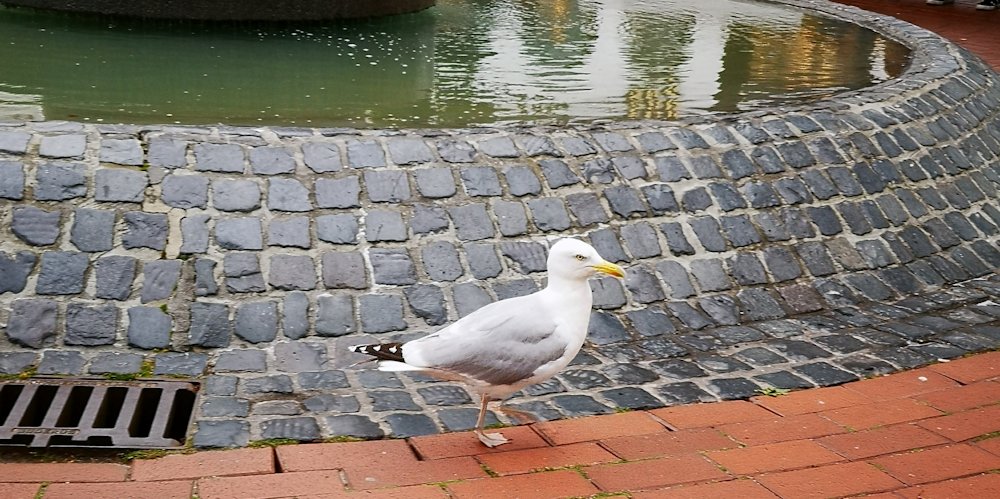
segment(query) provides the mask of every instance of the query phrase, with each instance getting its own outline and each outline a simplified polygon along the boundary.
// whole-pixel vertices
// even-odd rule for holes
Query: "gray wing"
[[[551,318],[541,303],[529,295],[493,303],[482,308],[442,330],[420,339],[407,343],[404,347],[404,357],[412,351],[422,360],[422,366],[456,373],[494,385],[506,385],[530,378],[539,367],[559,358],[565,353],[567,342],[554,335],[557,325]]]

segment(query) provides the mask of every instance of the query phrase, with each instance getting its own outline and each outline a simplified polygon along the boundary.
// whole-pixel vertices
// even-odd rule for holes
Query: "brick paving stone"
[[[219,477],[203,478],[197,481],[199,496],[205,499],[235,499],[251,497],[266,498],[264,497],[302,496],[314,493],[320,490],[333,491],[340,491],[344,488],[338,471],[323,470],[319,471],[281,473],[236,477]]]
[[[129,470],[127,466],[119,464],[101,463],[0,463],[0,475],[6,483],[74,482],[86,483],[93,482],[120,482],[125,481]]]
[[[530,497],[545,498],[556,497],[589,496],[600,492],[592,483],[574,471],[568,470],[549,471],[549,472],[510,476],[478,480],[471,480],[446,484],[447,488],[456,499],[499,499],[515,497]]]
[[[813,413],[853,406],[869,404],[871,399],[859,394],[844,387],[827,387],[810,390],[798,391],[779,397],[755,397],[753,402],[778,414],[785,416]]]
[[[166,499],[185,499],[191,496],[193,489],[193,481],[177,480],[176,481],[105,483],[97,484],[89,483],[85,484],[77,483],[54,483],[45,488],[45,497],[70,499],[78,497],[102,497],[131,498],[154,497]]]
[[[969,384],[973,382],[1000,376],[1000,368],[996,363],[1000,357],[1000,353],[993,352],[983,354],[968,358],[950,362],[934,364],[928,367],[929,370],[942,374],[961,383]]]
[[[773,499],[777,497],[764,487],[749,479],[739,479],[701,484],[685,485],[665,489],[633,492],[629,495],[636,499],[700,499],[706,497],[738,497],[748,499]]]
[[[595,443],[587,442],[561,445],[557,447],[543,447],[478,455],[477,460],[499,475],[510,475],[526,473],[547,468],[605,463],[616,461],[616,457]]]
[[[887,473],[900,481],[909,485],[930,483],[992,470],[1000,467],[1000,457],[994,455],[972,446],[964,444],[949,445],[877,458],[871,461]]]
[[[885,400],[872,404],[841,408],[823,412],[821,415],[837,423],[857,430],[929,418],[940,415],[940,411],[911,399],[900,399],[896,400]]]
[[[737,422],[764,420],[771,418],[775,415],[763,408],[745,401],[728,401],[719,403],[690,405],[682,407],[671,407],[653,410],[650,413],[666,422],[671,427],[680,429],[689,428],[702,428]]]
[[[229,476],[267,474],[276,472],[272,448],[260,448],[258,449],[241,449],[203,452],[187,455],[170,455],[155,459],[138,459],[132,462],[131,481],[154,481],[188,479],[195,479],[207,476]]]
[[[908,499],[916,499],[928,497],[951,497],[958,498],[979,496],[988,497],[1000,494],[1000,475],[989,473],[969,477],[910,487],[895,491],[894,498],[901,497]]]
[[[695,482],[725,479],[731,477],[701,455],[693,454],[669,456],[642,461],[618,464],[591,466],[583,468],[592,481],[603,491],[611,492],[629,490],[641,490]]]
[[[870,464],[862,462],[834,464],[800,470],[768,474],[755,477],[756,481],[781,497],[834,497],[860,495],[897,489],[903,487],[900,482]],[[844,476],[851,476],[851,480],[844,480]]]
[[[619,457],[626,460],[635,460],[672,455],[679,455],[697,452],[736,448],[738,444],[717,430],[696,428],[674,431],[661,431],[656,433],[640,434],[630,434],[617,437],[605,438],[600,441],[601,445]]]
[[[995,433],[1000,430],[1000,423],[998,417],[1000,413],[1000,406],[992,405],[979,409],[974,409],[920,421],[918,425],[954,441],[959,442],[984,435]]]
[[[544,440],[529,426],[506,427],[501,430],[510,443],[498,448],[487,448],[481,445],[477,437],[470,432],[456,432],[434,435],[412,437],[409,441],[417,455],[424,460],[430,460],[464,456],[473,456],[545,447],[550,445]]]
[[[846,428],[830,420],[815,414],[806,414],[776,419],[762,419],[750,421],[726,424],[716,427],[721,431],[740,442],[749,445],[758,445],[819,437],[847,432]]]
[[[905,423],[878,427],[867,430],[850,433],[827,436],[816,440],[821,445],[851,460],[859,460],[904,451],[935,446],[950,442],[946,439],[914,424]]]
[[[810,467],[837,462],[843,460],[841,456],[812,441],[800,440],[765,445],[745,447],[736,449],[711,451],[706,453],[707,457],[719,464],[728,472],[740,475],[757,474],[767,472],[791,470]]]
[[[663,426],[643,412],[630,412],[620,414],[600,416],[579,420],[569,420],[546,422],[535,424],[533,428],[554,445],[563,445],[580,442],[602,440],[625,435],[640,435],[657,433],[667,431]]]
[[[919,394],[957,387],[957,383],[927,368],[909,371],[871,379],[851,384],[847,388],[875,400],[887,400],[895,398],[911,397]]]

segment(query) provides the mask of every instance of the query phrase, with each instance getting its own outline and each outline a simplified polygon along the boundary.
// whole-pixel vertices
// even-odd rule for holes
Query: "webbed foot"
[[[488,447],[492,448],[501,445],[511,442],[500,433],[491,433],[489,434],[478,431],[475,432],[481,442]]]

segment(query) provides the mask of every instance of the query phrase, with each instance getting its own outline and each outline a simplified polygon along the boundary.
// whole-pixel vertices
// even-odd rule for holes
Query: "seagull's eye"
[[[575,259],[579,261],[583,261],[586,260],[586,256],[582,255],[577,255],[576,254]]]

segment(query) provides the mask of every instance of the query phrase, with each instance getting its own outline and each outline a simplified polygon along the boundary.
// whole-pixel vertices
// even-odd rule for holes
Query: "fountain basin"
[[[212,21],[320,21],[375,17],[420,11],[434,5],[436,0],[253,0],[248,1],[228,0],[203,1],[199,0],[136,0],[125,2],[110,0],[78,0],[68,1],[46,0],[5,0],[2,4],[9,5],[61,11],[157,19],[199,20]]]

